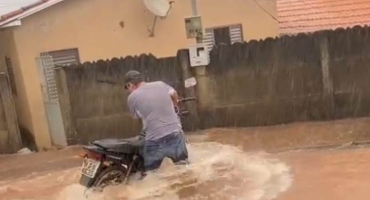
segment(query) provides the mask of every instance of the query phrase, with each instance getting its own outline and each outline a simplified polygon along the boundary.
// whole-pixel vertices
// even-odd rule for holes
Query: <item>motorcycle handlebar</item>
[[[178,116],[183,117],[189,115],[189,111],[185,111],[187,110],[183,111],[180,111],[178,114]]]
[[[189,111],[185,110],[180,110],[179,107],[176,107],[176,113],[179,114],[177,115],[181,117],[189,115]],[[180,103],[186,102],[189,101],[193,101],[197,99],[194,97],[188,97],[186,98],[182,98],[177,101]]]
[[[189,97],[185,98],[179,99],[179,102],[184,102],[191,101],[195,101],[196,99],[196,97]]]

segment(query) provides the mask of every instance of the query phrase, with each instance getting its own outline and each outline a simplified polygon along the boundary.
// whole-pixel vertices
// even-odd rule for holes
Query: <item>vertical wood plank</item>
[[[22,148],[22,143],[21,139],[20,134],[17,117],[14,103],[12,94],[9,85],[9,81],[7,75],[1,72],[0,77],[0,90],[6,121],[9,137],[8,136],[9,142],[9,151],[12,152],[16,152],[20,149]]]

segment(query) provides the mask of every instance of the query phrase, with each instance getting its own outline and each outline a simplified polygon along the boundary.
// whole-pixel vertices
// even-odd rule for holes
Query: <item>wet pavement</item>
[[[102,193],[85,192],[78,184],[81,159],[77,156],[82,150],[78,147],[70,147],[62,150],[23,155],[0,156],[0,199],[8,200],[23,199],[77,200],[86,199],[171,199],[205,199],[219,200],[223,199],[260,200],[332,199],[341,200],[367,200],[370,195],[370,148],[348,148],[345,144],[354,141],[370,141],[370,119],[365,118],[354,120],[345,120],[333,122],[302,123],[273,127],[226,129],[216,129],[199,132],[188,136],[190,140],[189,150],[193,164],[187,168],[173,166],[170,162],[166,161],[158,173],[149,175],[145,181],[132,181],[129,186],[118,186],[109,188]],[[322,146],[335,144],[336,148],[324,149]],[[315,149],[304,149],[311,146],[321,148]],[[303,148],[303,150],[293,151],[287,150]]]

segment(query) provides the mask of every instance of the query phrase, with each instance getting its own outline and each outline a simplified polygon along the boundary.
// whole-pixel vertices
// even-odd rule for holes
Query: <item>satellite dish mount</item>
[[[144,2],[144,4],[149,11],[154,14],[154,19],[151,28],[148,28],[149,33],[149,37],[154,37],[155,28],[157,21],[158,17],[159,18],[163,20],[167,17],[169,13],[172,8],[172,3],[173,5],[174,1],[162,0],[143,0]]]

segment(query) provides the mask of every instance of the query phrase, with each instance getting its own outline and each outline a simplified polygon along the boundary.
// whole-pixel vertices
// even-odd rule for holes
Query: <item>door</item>
[[[41,90],[42,90],[45,109],[48,122],[49,131],[51,135],[51,138],[53,145],[60,146],[67,146],[67,142],[65,134],[61,112],[59,104],[55,75],[54,70],[54,65],[53,60],[51,56],[47,54],[43,54],[35,59],[37,63],[40,77],[41,86]]]
[[[51,135],[51,138],[53,145],[60,146],[67,146],[67,141],[64,128],[60,107],[59,102],[54,69],[54,64],[52,56],[48,55],[46,52],[37,57],[36,60],[38,67],[42,93],[43,93],[43,97],[46,114],[48,122],[49,131]]]
[[[36,58],[37,63],[40,74],[41,82],[41,88],[43,93],[44,101],[45,108],[48,121],[49,129],[51,136],[52,141],[54,145],[63,146],[67,146],[67,140],[65,131],[63,121],[58,95],[55,73],[55,68],[59,66],[64,66],[72,64],[76,64],[80,62],[79,57],[78,48],[74,48],[72,49],[68,49],[46,52],[40,54],[40,57]]]

